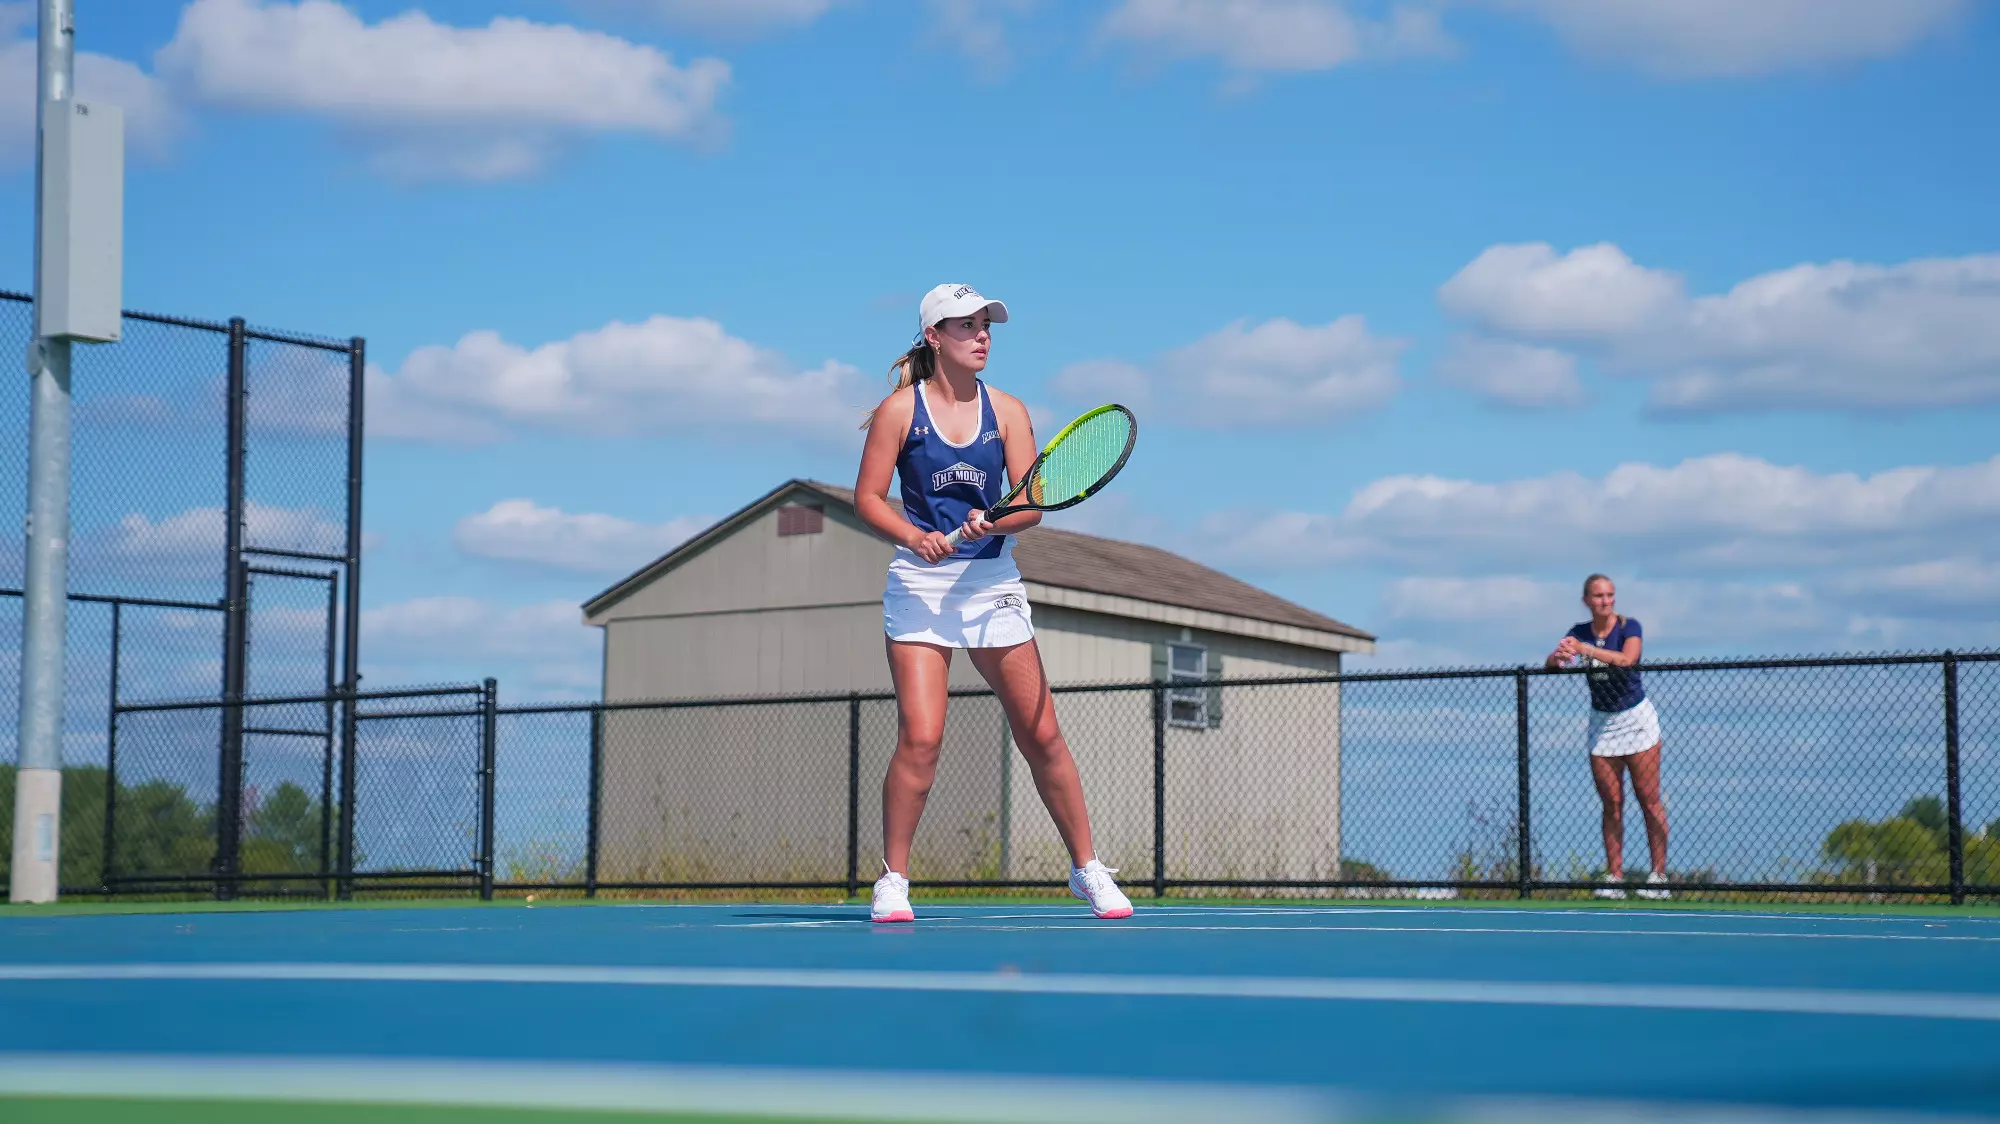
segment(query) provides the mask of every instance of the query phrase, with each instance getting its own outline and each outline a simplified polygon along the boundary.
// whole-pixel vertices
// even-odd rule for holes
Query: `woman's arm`
[[[932,564],[953,553],[942,534],[924,531],[908,521],[886,498],[904,435],[908,432],[914,410],[914,392],[906,387],[890,395],[876,409],[867,432],[855,487],[856,513],[874,532],[893,543],[910,549]]]
[[[1026,408],[1017,398],[988,388],[1001,433],[1010,486],[1020,481],[1032,466],[1039,451]],[[968,537],[974,531],[984,534],[1012,535],[1040,524],[1042,512],[1030,511],[1018,512],[993,522],[986,522],[983,511],[977,511],[967,523]]]
[[[1622,650],[1607,649],[1579,642],[1576,650],[1584,655],[1611,666],[1627,668],[1637,665],[1640,661],[1642,646],[1642,638],[1634,636],[1626,638]]]

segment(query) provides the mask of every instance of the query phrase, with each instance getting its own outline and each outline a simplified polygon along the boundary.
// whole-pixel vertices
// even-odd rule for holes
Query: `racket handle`
[[[956,528],[946,536],[947,544],[955,550],[960,545],[963,540],[963,526]]]

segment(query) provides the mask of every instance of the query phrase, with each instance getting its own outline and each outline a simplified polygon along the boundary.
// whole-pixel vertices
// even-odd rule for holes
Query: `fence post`
[[[347,695],[341,723],[342,752],[340,782],[338,898],[351,899],[354,851],[356,776],[356,752],[358,741],[357,695],[361,680],[358,651],[360,606],[363,430],[366,365],[364,339],[352,336],[349,346],[349,380],[346,465],[347,503],[342,632],[342,690]]]
[[[245,692],[247,653],[247,577],[242,556],[245,509],[247,394],[247,337],[244,319],[237,317],[229,320],[226,373],[225,559],[223,681],[216,812],[217,847],[213,865],[217,876],[215,895],[223,901],[235,897],[234,875],[239,871],[242,810],[242,762],[244,714],[240,704]]]
[[[100,876],[104,889],[108,891],[115,872],[116,834],[116,812],[118,785],[117,752],[120,659],[122,634],[122,601],[114,600],[111,605],[112,617],[110,652],[109,702],[107,719],[106,786],[103,831],[103,857]]]
[[[1958,662],[1954,652],[1946,651],[1943,661],[1943,688],[1945,731],[1945,758],[1950,897],[1953,905],[1962,905],[1965,897],[1963,829],[1962,825],[1958,694],[1957,690]]]
[[[589,792],[588,796],[585,889],[587,897],[596,897],[599,872],[601,817],[602,766],[602,724],[604,712],[601,705],[593,706],[590,713]]]
[[[860,723],[861,701],[858,694],[851,694],[848,703],[848,781],[847,806],[847,896],[851,898],[859,892],[859,800],[860,778]]]
[[[1522,899],[1530,898],[1532,885],[1528,697],[1528,674],[1525,666],[1516,670],[1517,736],[1517,870],[1518,896]]]
[[[326,697],[323,713],[323,747],[320,784],[320,842],[317,865],[321,881],[321,892],[330,898],[337,892],[333,877],[335,818],[333,787],[334,757],[336,741],[336,693],[338,689],[336,656],[338,639],[337,622],[339,607],[339,578],[337,573],[328,574],[327,586],[324,682]]]
[[[1165,846],[1165,793],[1166,719],[1167,699],[1165,685],[1156,683],[1150,690],[1153,712],[1154,802],[1153,892],[1156,899],[1164,897],[1167,886]]]
[[[495,777],[497,722],[497,680],[488,677],[484,682],[481,698],[482,725],[480,773],[480,815],[478,860],[481,900],[492,901],[494,894]]]

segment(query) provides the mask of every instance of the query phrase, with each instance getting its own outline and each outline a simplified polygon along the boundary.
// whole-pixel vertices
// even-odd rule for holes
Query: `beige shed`
[[[613,709],[604,720],[600,878],[612,882],[827,882],[847,877],[850,812],[858,822],[860,878],[871,881],[879,867],[879,784],[896,736],[894,702],[846,696],[889,691],[880,599],[891,548],[858,520],[849,489],[794,479],[587,601],[584,622],[604,628],[604,700],[704,700],[709,706]],[[1225,687],[1224,681],[1337,673],[1343,653],[1371,653],[1373,636],[1180,556],[1152,547],[1044,527],[1019,535],[1015,550],[1066,736],[1083,774],[1100,853],[1134,882],[1150,879],[1155,826],[1155,731],[1150,690],[1064,692],[1064,685],[1164,683],[1166,864],[1172,878],[1308,880],[1339,877],[1339,695],[1336,683]],[[991,697],[954,698],[940,770],[911,863],[917,881],[1057,879],[1067,870],[1060,844]],[[984,687],[968,660],[953,662],[954,688]],[[849,809],[851,746],[859,745],[859,808]]]

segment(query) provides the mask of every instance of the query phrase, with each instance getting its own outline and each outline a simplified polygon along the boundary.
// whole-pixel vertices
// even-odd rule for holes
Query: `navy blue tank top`
[[[897,462],[905,518],[918,528],[948,534],[962,524],[973,509],[988,510],[1004,496],[1005,466],[1004,445],[984,382],[979,380],[980,428],[969,444],[960,447],[945,440],[932,422],[922,384],[917,384],[911,425]],[[995,558],[1003,551],[1005,536],[995,535],[959,546],[955,559]]]
[[[1587,676],[1592,708],[1601,712],[1619,712],[1638,705],[1646,696],[1639,667],[1619,668],[1593,660]],[[1636,637],[1643,638],[1643,630],[1639,620],[1622,616],[1602,640],[1598,639],[1591,621],[1580,622],[1570,630],[1568,635],[1583,643],[1615,651],[1622,651],[1628,638]]]

